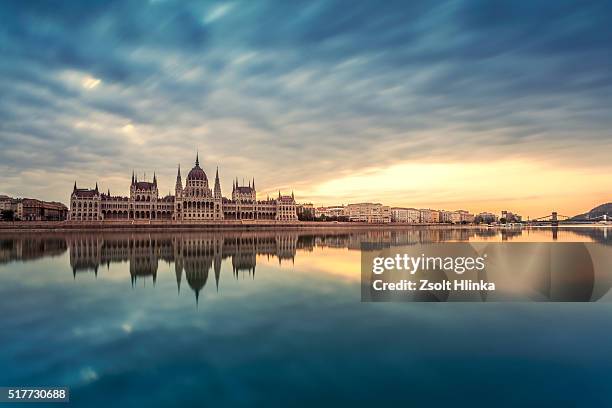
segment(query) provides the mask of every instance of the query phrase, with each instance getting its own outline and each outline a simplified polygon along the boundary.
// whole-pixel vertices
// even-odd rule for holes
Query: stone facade
[[[58,202],[51,202],[28,198],[14,198],[4,195],[0,196],[0,213],[3,211],[12,211],[14,220],[27,221],[59,221],[66,220],[68,211],[67,207],[63,204]]]
[[[423,223],[439,223],[441,218],[440,211],[428,209],[421,209],[419,210],[420,216],[420,222]]]
[[[341,205],[342,206],[319,207],[314,208],[314,214],[316,218],[326,217],[329,218],[337,218],[344,217],[348,217],[345,206]]]
[[[391,221],[395,223],[409,223],[416,224],[421,222],[421,214],[418,209],[410,208],[394,207],[390,209],[391,215]]]
[[[178,170],[175,189],[174,210],[173,219],[179,221],[210,221],[223,219],[222,198],[218,170],[215,177],[214,192],[209,186],[208,179],[206,174],[199,164],[199,159],[197,155],[195,165],[188,174],[184,188],[181,180],[180,165]]]
[[[345,211],[350,221],[356,222],[379,223],[389,223],[391,220],[390,208],[379,203],[359,203],[355,204],[348,204]]]
[[[455,224],[462,224],[473,223],[475,218],[474,215],[464,210],[457,210],[452,213],[452,222]]]
[[[294,195],[283,197],[279,191],[278,199],[257,200],[254,179],[245,186],[240,186],[237,180],[233,183],[231,200],[222,196],[218,168],[215,175],[214,185],[211,190],[206,173],[200,166],[197,154],[195,164],[188,174],[183,185],[180,167],[178,167],[175,188],[175,195],[160,197],[155,173],[152,182],[139,181],[133,172],[129,197],[112,196],[110,192],[100,194],[97,183],[94,189],[79,189],[75,183],[70,201],[69,219],[73,221],[91,221],[114,220],[136,221],[141,220],[170,220],[178,222],[191,222],[233,220],[263,220],[298,221]]]

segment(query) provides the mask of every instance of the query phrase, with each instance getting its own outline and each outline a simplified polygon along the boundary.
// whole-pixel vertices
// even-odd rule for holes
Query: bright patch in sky
[[[221,18],[231,10],[233,6],[231,3],[224,3],[226,4],[222,4],[215,7],[205,16],[204,21],[206,23],[210,23]]]
[[[101,80],[93,77],[87,76],[82,81],[82,86],[86,89],[93,89],[97,87],[101,82]]]

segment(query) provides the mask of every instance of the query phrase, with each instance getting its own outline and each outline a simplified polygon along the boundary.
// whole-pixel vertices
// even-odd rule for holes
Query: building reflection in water
[[[45,257],[62,255],[69,249],[69,260],[74,279],[81,273],[93,273],[97,278],[101,265],[109,268],[111,263],[128,262],[132,287],[140,280],[156,282],[159,262],[173,263],[176,276],[177,291],[180,293],[184,280],[195,294],[196,302],[209,279],[209,274],[214,274],[215,286],[219,291],[222,262],[229,259],[234,279],[247,277],[255,279],[257,256],[261,255],[277,259],[280,264],[289,261],[293,262],[298,251],[313,251],[315,247],[344,248],[351,250],[360,250],[362,242],[376,243],[380,246],[394,246],[424,243],[468,241],[530,241],[535,238],[541,241],[576,240],[595,241],[609,246],[612,242],[612,237],[605,228],[561,230],[547,230],[472,228],[461,229],[439,228],[407,228],[401,229],[337,230],[309,232],[301,231],[285,231],[150,233],[90,233],[80,232],[76,233],[0,234],[0,264],[16,260],[26,261]]]
[[[294,259],[298,246],[299,234],[290,232],[278,233],[220,233],[154,233],[74,234],[67,234],[65,238],[66,246],[69,250],[70,262],[74,277],[81,272],[92,272],[97,276],[99,266],[119,262],[128,262],[131,280],[133,287],[138,280],[150,280],[155,284],[157,277],[159,261],[173,263],[176,276],[177,289],[179,293],[184,279],[194,292],[197,302],[200,293],[208,282],[209,274],[214,273],[215,285],[217,292],[219,288],[222,262],[229,258],[232,266],[233,275],[237,280],[239,276],[248,275],[254,279],[256,267],[256,259],[259,254],[278,258],[279,262]]]

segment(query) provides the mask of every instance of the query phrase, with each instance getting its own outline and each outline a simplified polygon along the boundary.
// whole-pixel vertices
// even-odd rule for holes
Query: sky
[[[127,196],[132,169],[143,179],[156,174],[162,194],[173,191],[179,162],[184,178],[195,160],[196,150],[211,183],[218,165],[223,194],[229,197],[233,180],[255,180],[259,198],[294,191],[297,201],[325,205],[367,201],[408,207],[500,212],[503,208],[533,218],[556,212],[573,216],[612,199],[612,102],[612,3],[608,1],[301,1],[127,1],[2,1],[0,9],[0,194],[67,201],[75,180],[79,187],[93,187],[97,181],[102,190]]]

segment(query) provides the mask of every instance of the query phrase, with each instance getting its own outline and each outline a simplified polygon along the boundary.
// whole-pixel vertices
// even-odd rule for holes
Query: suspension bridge
[[[554,226],[565,223],[570,223],[574,224],[579,223],[608,223],[612,221],[610,217],[606,213],[600,216],[587,218],[583,219],[572,219],[572,217],[567,216],[559,214],[555,211],[548,215],[527,220],[527,224],[534,225],[550,225]]]

